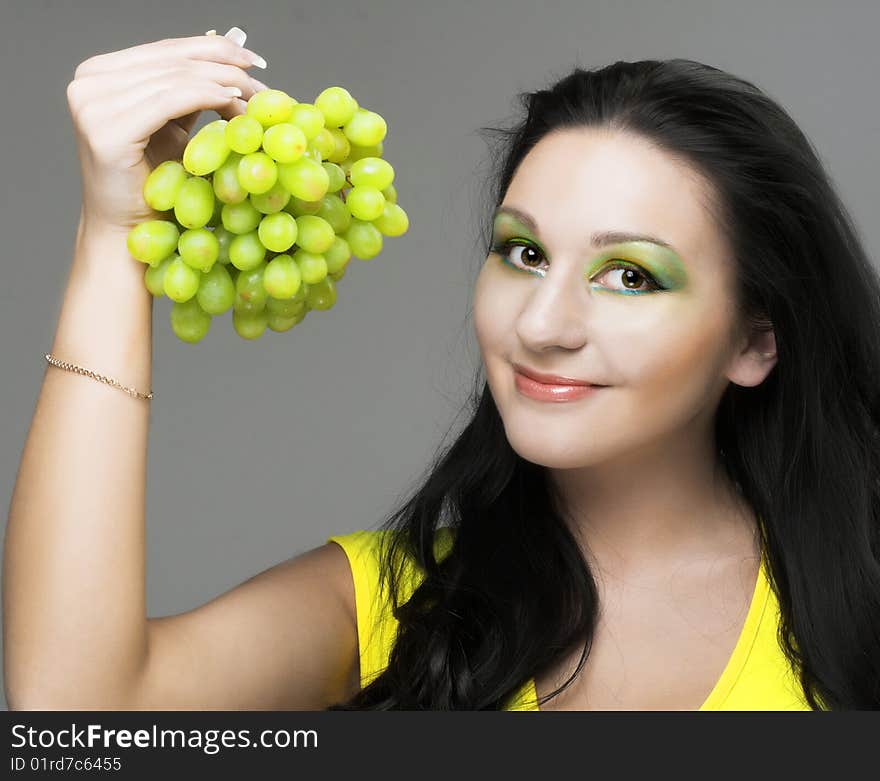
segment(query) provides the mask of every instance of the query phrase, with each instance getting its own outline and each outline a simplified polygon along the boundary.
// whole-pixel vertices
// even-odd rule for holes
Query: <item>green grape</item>
[[[390,185],[383,189],[382,193],[388,203],[389,202],[395,204],[397,203],[397,191],[394,185]]]
[[[353,145],[362,146],[371,146],[379,144],[385,138],[387,131],[387,125],[384,119],[380,114],[364,109],[359,109],[343,127],[343,132]]]
[[[384,148],[381,142],[375,145],[363,146],[352,143],[349,154],[344,162],[352,164],[358,160],[367,157],[371,157],[382,158]]]
[[[322,280],[310,286],[307,297],[307,305],[312,309],[326,310],[332,308],[336,301],[336,284],[328,275]]]
[[[230,263],[242,271],[248,271],[257,267],[264,261],[267,250],[260,240],[257,229],[250,232],[238,235],[231,242],[229,248]]]
[[[219,254],[219,242],[212,231],[206,228],[185,230],[179,238],[177,250],[180,256],[187,265],[201,272],[208,272],[216,261]]]
[[[334,146],[331,152],[324,157],[330,162],[335,163],[340,163],[348,157],[351,151],[351,143],[340,128],[325,128],[329,133],[334,142]]]
[[[367,156],[354,161],[350,170],[350,179],[353,185],[371,187],[381,191],[392,184],[395,174],[393,167],[383,158]]]
[[[156,266],[163,260],[176,250],[180,230],[174,222],[165,220],[148,220],[137,225],[127,233],[127,248],[131,256],[137,260],[152,266]]]
[[[296,240],[297,244],[307,252],[317,255],[321,254],[332,245],[335,235],[333,228],[327,221],[316,215],[304,215],[296,218],[298,233]]]
[[[342,189],[346,184],[345,173],[339,165],[333,162],[329,162],[323,161],[322,166],[328,174],[329,179],[328,190],[329,193],[335,193]]]
[[[372,223],[383,235],[388,236],[395,237],[403,235],[408,230],[409,222],[407,213],[399,206],[395,203],[386,203],[383,212],[379,217],[375,219]]]
[[[345,274],[346,269],[345,267],[335,272],[328,272],[328,278],[329,278],[336,282],[343,278]]]
[[[317,149],[321,158],[319,161],[329,158],[336,150],[336,142],[330,128],[323,127],[312,141],[312,145]]]
[[[201,273],[188,265],[179,256],[172,259],[167,268],[163,278],[163,289],[166,296],[175,302],[182,303],[192,298],[197,292],[201,278]]]
[[[309,285],[319,282],[327,275],[327,266],[326,261],[323,255],[311,253],[303,249],[299,249],[293,254],[293,258],[299,266],[301,274],[302,281]]]
[[[245,339],[251,340],[256,339],[262,336],[267,328],[268,320],[268,315],[263,311],[252,313],[248,313],[234,310],[232,316],[234,329],[239,336]],[[269,90],[265,90],[256,94],[262,94]]]
[[[326,125],[338,128],[338,127],[347,123],[351,119],[358,107],[357,103],[348,90],[340,86],[332,86],[323,90],[316,98],[314,102],[315,107],[319,109],[325,118]]]
[[[207,313],[214,316],[220,315],[232,308],[236,291],[235,283],[224,265],[217,264],[208,272],[203,275],[196,294],[196,298],[201,308]]]
[[[308,283],[303,281],[295,294],[289,301],[294,304],[306,305],[307,294],[309,287]]]
[[[286,332],[295,326],[302,318],[297,316],[286,318],[271,313],[267,313],[267,327],[275,332]]]
[[[320,149],[313,143],[312,143],[307,146],[303,156],[314,161],[319,164],[323,162]]]
[[[220,118],[207,123],[198,130],[197,130],[195,135],[208,134],[219,132],[219,130],[225,130],[225,126],[228,124],[227,120]]]
[[[231,150],[226,140],[225,128],[228,120],[219,119],[207,124],[190,139],[184,150],[182,162],[185,169],[196,176],[204,176],[214,171],[221,166],[228,156]]]
[[[262,263],[252,269],[242,270],[235,283],[236,292],[243,301],[255,307],[263,308],[266,303],[269,293],[264,285],[264,274],[268,264]]]
[[[353,255],[361,259],[366,260],[374,257],[380,253],[383,247],[383,237],[380,231],[370,222],[353,219],[352,224],[343,236],[349,245]]]
[[[211,316],[202,310],[195,298],[191,298],[185,302],[177,302],[172,305],[169,317],[172,329],[177,337],[184,342],[193,343],[199,342],[208,332],[211,322]]]
[[[368,222],[377,218],[382,214],[385,203],[384,197],[378,189],[366,186],[355,186],[348,192],[345,203],[351,214],[355,218]]]
[[[249,199],[256,209],[262,214],[272,214],[282,211],[292,196],[283,186],[278,180],[272,188],[264,193],[254,193],[250,194]]]
[[[302,279],[300,270],[298,265],[289,254],[279,254],[267,263],[263,277],[263,285],[268,294],[277,299],[289,299],[293,297],[301,285]]]
[[[226,142],[233,151],[242,155],[250,154],[258,150],[263,142],[263,126],[260,121],[250,114],[246,113],[234,117],[229,121],[225,129]]]
[[[320,163],[305,157],[303,157],[292,163],[278,163],[278,172],[279,178],[285,188],[298,198],[309,201],[319,201],[326,194],[329,184],[329,176]]]
[[[346,240],[341,236],[337,236],[331,246],[324,254],[325,260],[329,274],[335,273],[346,267],[352,255],[350,248]]]
[[[181,163],[173,160],[166,160],[158,165],[146,178],[143,189],[144,200],[151,208],[157,211],[167,211],[172,209],[180,187],[187,178],[186,170]]]
[[[292,246],[297,240],[299,230],[297,220],[290,214],[284,211],[269,215],[262,219],[258,228],[258,235],[260,240],[269,251],[276,252],[284,252]]]
[[[285,211],[295,217],[298,217],[304,214],[317,214],[322,208],[322,200],[312,201],[308,201],[292,196],[289,202],[284,208]]]
[[[223,227],[228,231],[235,234],[243,234],[255,230],[259,224],[263,216],[249,200],[234,204],[225,204],[222,209],[221,216]]]
[[[270,295],[266,303],[266,310],[269,314],[276,315],[282,318],[290,318],[301,312],[306,306],[304,297],[300,300],[289,298],[282,299],[276,298]],[[302,289],[302,284],[298,290]]]
[[[258,302],[256,303],[248,301],[242,298],[240,294],[236,292],[233,305],[233,311],[248,314],[254,314],[265,310],[266,302]]]
[[[173,253],[155,266],[149,266],[145,269],[144,276],[145,285],[150,292],[155,297],[162,297],[165,295],[164,290],[164,275],[173,259],[178,257],[177,253]]]
[[[291,122],[284,122],[273,125],[266,130],[263,137],[263,149],[274,161],[281,163],[289,163],[298,159],[305,153],[308,143],[302,129],[297,125]]]
[[[230,264],[228,249],[234,235],[220,224],[213,232],[218,242],[218,252],[217,263],[225,265]]]
[[[243,156],[238,165],[238,176],[240,184],[250,193],[264,193],[271,189],[278,179],[278,169],[274,160],[264,152],[255,152]],[[264,94],[266,90],[257,94]]]
[[[214,194],[212,183],[208,180],[199,176],[192,176],[182,184],[175,201],[174,210],[175,218],[181,226],[192,229],[204,227],[212,217],[214,209]]]
[[[350,226],[351,218],[351,214],[348,209],[345,202],[337,195],[328,192],[321,201],[321,208],[316,214],[329,223],[335,234],[343,233]]]
[[[276,124],[289,121],[296,103],[294,99],[282,90],[272,89],[258,91],[247,101],[246,114],[259,121],[263,128],[267,128]]]
[[[232,152],[224,163],[214,173],[212,177],[212,185],[216,198],[223,203],[240,203],[248,198],[249,193],[240,183],[238,177],[238,167],[243,155]]]
[[[305,103],[300,103],[294,106],[289,121],[300,127],[305,136],[306,140],[310,142],[319,134],[325,123],[324,115],[313,104]]]

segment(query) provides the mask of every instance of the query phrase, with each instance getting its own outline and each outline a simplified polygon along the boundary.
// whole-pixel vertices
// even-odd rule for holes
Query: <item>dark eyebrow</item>
[[[591,239],[592,245],[597,248],[613,244],[637,241],[653,243],[676,252],[673,246],[664,240],[652,235],[621,231],[601,231],[592,233]],[[495,213],[495,217],[502,213],[507,213],[517,218],[539,237],[540,235],[536,222],[530,215],[512,206],[500,206]]]

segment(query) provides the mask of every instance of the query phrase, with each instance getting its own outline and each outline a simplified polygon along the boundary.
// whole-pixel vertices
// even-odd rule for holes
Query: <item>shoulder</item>
[[[351,532],[332,535],[327,538],[326,543],[333,542],[340,546],[345,553],[352,569],[375,569],[377,573],[381,558],[387,546],[392,542],[393,530],[387,529],[361,529]],[[435,532],[434,543],[435,557],[442,558],[449,553],[455,536],[455,530],[450,527],[438,527]],[[407,561],[408,566],[413,562]]]
[[[361,529],[350,532],[332,535],[327,538],[326,543],[336,543],[344,552],[354,589],[348,588],[350,607],[362,616],[374,611],[387,548],[393,541],[394,531],[389,529]],[[452,527],[438,527],[435,533],[434,542],[435,557],[439,560],[445,557],[451,549],[455,535]],[[400,570],[406,591],[414,589],[423,574],[410,556],[405,555]],[[401,555],[407,552],[402,545],[396,552]]]
[[[361,529],[355,531],[328,536],[326,547],[340,549],[339,558],[348,561],[344,594],[353,620],[357,626],[361,685],[365,685],[386,666],[398,624],[391,609],[388,592],[382,588],[385,544],[392,541],[393,531],[385,529]],[[405,557],[399,572],[401,576],[399,597],[402,603],[407,601],[423,576],[410,557]],[[442,559],[448,552],[454,539],[454,531],[448,527],[441,527],[436,530],[434,541],[436,558]]]

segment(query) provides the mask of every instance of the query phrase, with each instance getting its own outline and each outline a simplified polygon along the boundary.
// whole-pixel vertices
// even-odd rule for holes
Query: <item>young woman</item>
[[[870,709],[880,705],[880,279],[810,143],[783,109],[751,83],[696,61],[619,62],[591,71],[577,69],[549,88],[521,96],[526,114],[514,128],[489,128],[502,137],[487,203],[485,257],[474,288],[473,317],[481,354],[470,419],[409,499],[378,528],[331,536],[326,544],[272,568],[193,611],[163,618],[145,618],[143,525],[148,406],[104,384],[53,369],[45,379],[17,481],[6,543],[4,624],[9,701],[13,707],[393,709]],[[149,214],[138,194],[151,165],[180,154],[199,109],[240,114],[243,103],[220,95],[221,86],[253,93],[245,51],[219,37],[193,37],[163,41],[86,60],[67,91],[78,132],[85,187],[76,255],[53,354],[149,388],[150,375],[149,302],[135,263],[125,264],[125,230]],[[93,306],[108,278],[119,292],[115,309]]]

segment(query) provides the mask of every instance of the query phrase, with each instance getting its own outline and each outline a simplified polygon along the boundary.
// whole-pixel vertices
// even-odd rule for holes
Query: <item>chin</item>
[[[527,431],[518,430],[505,424],[505,432],[512,449],[522,458],[534,464],[555,469],[571,469],[589,466],[601,462],[606,457],[595,448],[589,446],[588,441],[583,438],[572,438],[573,433],[570,427],[565,435],[555,436],[552,427],[545,427],[540,434],[536,433],[533,426]]]

